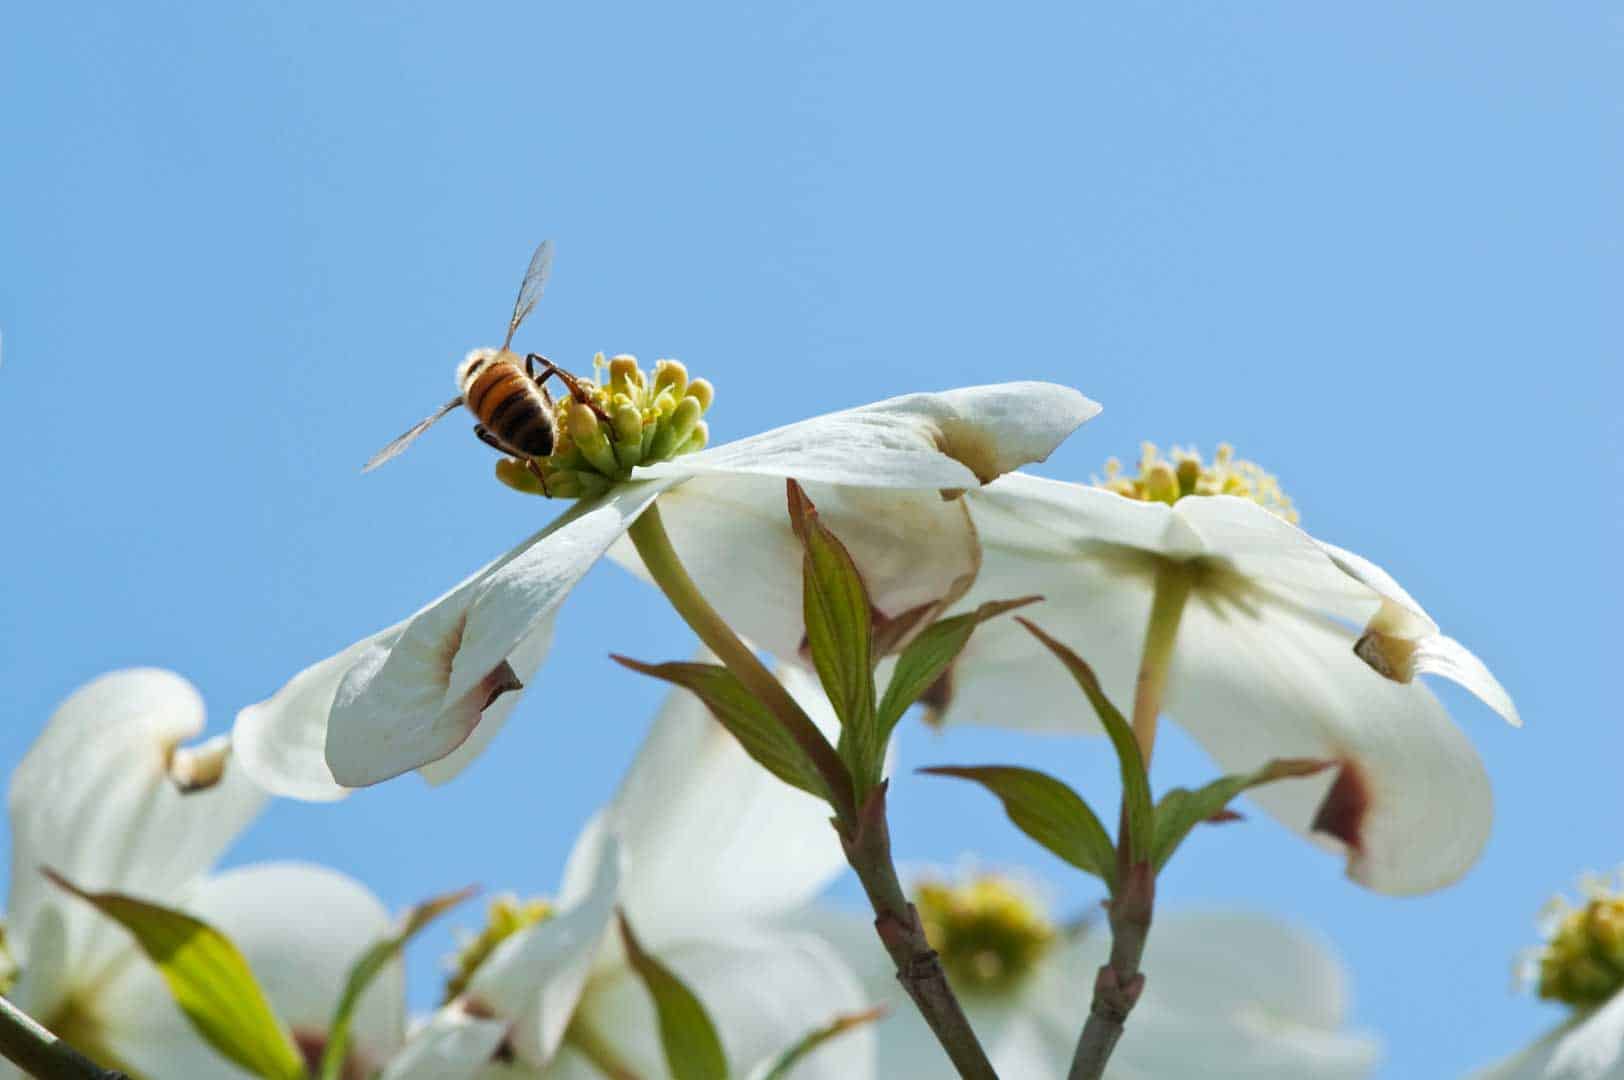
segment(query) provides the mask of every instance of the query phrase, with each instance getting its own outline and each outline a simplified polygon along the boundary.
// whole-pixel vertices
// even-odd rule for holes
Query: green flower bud
[[[614,393],[624,395],[630,400],[635,401],[639,398],[646,387],[645,377],[634,356],[622,354],[609,361],[610,385]],[[601,361],[602,353],[598,354]]]
[[[577,401],[571,403],[569,414],[569,432],[576,447],[591,466],[604,475],[612,478],[619,477],[620,467],[611,447],[608,435],[604,430],[592,408],[584,403]]]
[[[628,401],[617,405],[613,412],[616,456],[624,468],[629,469],[640,463],[642,458],[642,447],[643,425],[641,411]]]
[[[682,397],[688,385],[688,374],[684,365],[674,360],[663,359],[657,361],[655,367],[654,386],[657,394],[668,389],[674,397]]]
[[[673,456],[678,447],[682,446],[700,421],[703,410],[695,398],[684,397],[675,404],[669,416],[662,419],[659,430],[650,448],[649,457],[650,461],[663,461]]]
[[[698,401],[703,411],[708,411],[714,399],[714,387],[708,380],[700,378],[688,384],[686,395]]]

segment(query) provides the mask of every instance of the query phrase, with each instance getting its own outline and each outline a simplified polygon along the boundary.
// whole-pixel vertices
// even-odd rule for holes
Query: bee
[[[397,456],[433,424],[464,404],[478,420],[473,432],[482,441],[504,455],[521,461],[546,486],[538,461],[550,455],[557,442],[554,402],[545,385],[549,378],[558,377],[574,399],[587,405],[606,423],[609,418],[575,377],[539,354],[530,353],[521,358],[509,348],[517,330],[538,304],[550,273],[553,248],[550,239],[537,246],[520,287],[502,346],[498,349],[482,348],[470,351],[455,372],[461,393],[384,447],[367,462],[362,471],[368,472]]]

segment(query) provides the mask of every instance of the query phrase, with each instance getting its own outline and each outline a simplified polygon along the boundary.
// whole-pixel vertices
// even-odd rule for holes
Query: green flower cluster
[[[703,419],[714,397],[713,385],[704,379],[690,380],[685,366],[674,360],[657,360],[652,374],[643,372],[634,356],[619,355],[606,362],[600,352],[594,359],[595,380],[578,379],[591,401],[565,397],[554,405],[557,436],[553,454],[538,463],[540,475],[525,463],[507,458],[496,465],[500,481],[523,492],[561,498],[587,498],[631,477],[634,467],[660,462],[702,449],[708,441],[708,428]]]

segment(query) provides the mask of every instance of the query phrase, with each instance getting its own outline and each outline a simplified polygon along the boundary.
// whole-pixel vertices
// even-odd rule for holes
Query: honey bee
[[[553,248],[550,239],[537,246],[519,290],[504,340],[500,349],[481,348],[470,351],[455,372],[461,393],[377,452],[361,470],[366,473],[398,455],[429,428],[458,407],[465,404],[478,420],[473,430],[478,438],[506,456],[520,460],[547,486],[538,462],[551,454],[557,442],[554,403],[544,384],[556,375],[575,399],[587,405],[605,422],[609,418],[573,376],[539,354],[529,353],[521,359],[509,347],[518,328],[538,304],[550,273]]]

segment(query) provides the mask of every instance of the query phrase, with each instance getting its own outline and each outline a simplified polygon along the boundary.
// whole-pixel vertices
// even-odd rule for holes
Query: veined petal
[[[860,1011],[873,1003],[835,951],[825,942],[810,934],[734,926],[723,939],[694,942],[659,950],[658,957],[698,996],[716,1026],[729,1061],[742,1073],[759,1061],[781,1051],[837,1015]],[[643,985],[631,971],[623,968],[596,977],[582,1001],[578,1019],[610,1044],[631,1069],[644,1076],[667,1076],[653,1006]],[[812,1053],[795,1071],[796,1080],[866,1080],[875,1076],[872,1026],[845,1033]]]
[[[243,954],[276,1014],[288,1025],[302,1051],[317,1058],[326,1041],[328,1025],[352,965],[368,947],[392,931],[392,918],[380,901],[354,879],[323,867],[297,863],[268,863],[239,868],[202,881],[182,907],[226,935]],[[98,995],[96,1013],[103,1021],[107,1044],[121,1060],[149,1077],[243,1075],[202,1046],[212,1063],[206,1070],[195,1069],[196,1052],[185,1044],[200,1041],[174,1005],[156,968],[141,958],[125,965]],[[404,971],[398,959],[383,970],[365,993],[353,1018],[351,1054],[359,1075],[368,1075],[392,1055],[403,1041],[405,1020]]]
[[[239,710],[233,730],[233,756],[256,782],[276,796],[300,800],[325,802],[344,798],[352,789],[339,784],[327,762],[325,748],[332,704],[343,676],[370,650],[388,648],[400,634],[404,621],[303,670],[270,698]]]
[[[418,771],[430,784],[437,785],[447,783],[458,775],[481,754],[503,727],[522,696],[518,691],[503,694],[485,710],[471,735],[447,756],[421,767]],[[556,621],[556,610],[541,621],[514,649],[508,660],[509,666],[521,682],[529,684],[550,650]]]
[[[340,681],[327,733],[326,758],[337,782],[351,787],[373,784],[447,756],[468,738],[495,697],[518,681],[510,659],[528,639],[533,640],[578,581],[670,482],[624,484],[598,499],[584,501],[480,573],[413,617],[393,642],[367,648]]]
[[[703,594],[737,632],[780,658],[796,658],[804,639],[801,599],[803,548],[791,529],[783,479],[761,476],[699,476],[664,494],[659,503],[663,523],[678,555]],[[862,575],[877,617],[894,618],[917,607],[956,599],[970,586],[979,566],[980,548],[963,500],[943,500],[935,490],[902,491],[809,484],[806,489],[823,522],[845,543]],[[615,561],[647,581],[647,573],[632,543],[622,539],[610,552]]]
[[[1417,673],[1438,675],[1451,680],[1472,693],[1514,727],[1520,727],[1522,722],[1517,709],[1508,692],[1490,672],[1484,662],[1454,639],[1442,634],[1437,634],[1419,641],[1413,658]]]
[[[1455,881],[1474,863],[1487,838],[1493,813],[1489,782],[1477,752],[1433,695],[1420,684],[1402,684],[1375,677],[1352,652],[1354,633],[1342,626],[1278,606],[1242,590],[1233,595],[1203,589],[1191,597],[1181,622],[1166,699],[1168,713],[1206,748],[1226,773],[1250,770],[1277,756],[1333,759],[1342,767],[1317,776],[1268,784],[1249,793],[1247,797],[1298,833],[1347,854],[1349,876],[1376,891],[1398,894],[1429,892]]]
[[[1342,967],[1320,942],[1298,930],[1262,916],[1235,914],[1190,915],[1176,913],[1157,917],[1142,963],[1147,983],[1112,1062],[1126,1076],[1171,1080],[1196,1074],[1221,1080],[1294,1080],[1299,1077],[1354,1078],[1368,1075],[1380,1053],[1373,1039],[1346,1031],[1346,989]],[[1098,931],[1055,955],[1028,997],[1056,1028],[1075,1023],[1073,1002],[1088,999],[1057,995],[1056,990],[1087,993],[1086,987],[1109,950],[1109,935]]]
[[[602,815],[620,840],[626,855],[620,903],[645,947],[656,951],[668,943],[712,931],[723,936],[743,920],[775,915],[809,901],[843,869],[845,862],[825,803],[780,781],[749,758],[694,694],[679,689],[669,695],[619,790]],[[786,667],[778,675],[826,734],[838,732],[838,722],[812,676]],[[571,875],[580,874],[579,859],[572,858]]]
[[[472,1011],[510,1021],[510,1038],[518,1057],[535,1066],[544,1065],[553,1058],[574,1015],[594,962],[610,930],[620,886],[621,860],[617,842],[610,836],[602,838],[587,891],[559,915],[514,934],[503,942],[476,971],[462,1000]]]
[[[1624,993],[1620,993],[1588,1015],[1563,1035],[1554,1049],[1547,1072],[1554,1080],[1603,1080],[1624,1075]]]
[[[1442,634],[1437,624],[1405,590],[1382,568],[1359,555],[1327,543],[1316,541],[1340,570],[1366,585],[1386,601],[1369,617],[1368,630],[1412,643],[1414,652],[1408,658],[1409,670],[1400,674],[1404,682],[1418,674],[1436,674],[1455,682],[1474,695],[1514,726],[1521,726],[1520,716],[1509,694],[1480,659],[1459,642]]]
[[[1025,464],[1043,460],[1076,428],[1099,412],[1099,406],[1071,388],[1043,382],[1015,382],[957,389],[939,393],[917,393],[801,421],[639,471],[639,477],[688,476],[710,473],[750,474],[850,486],[954,490],[971,488]]]
[[[501,1021],[475,1017],[454,1003],[434,1013],[412,1032],[406,1044],[384,1069],[378,1080],[473,1080],[485,1072],[507,1032],[507,1024]],[[518,1073],[504,1069],[502,1074],[516,1080]]]
[[[60,706],[13,774],[8,800],[13,835],[8,927],[26,963],[15,997],[28,1011],[45,1016],[69,994],[100,979],[108,962],[128,948],[124,930],[50,884],[38,871],[47,865],[86,889],[119,891],[170,903],[201,875],[262,807],[266,795],[230,762],[216,786],[183,796],[166,771],[171,752],[204,728],[204,705],[196,690],[178,674],[155,669],[130,669],[101,676],[75,692]]]

